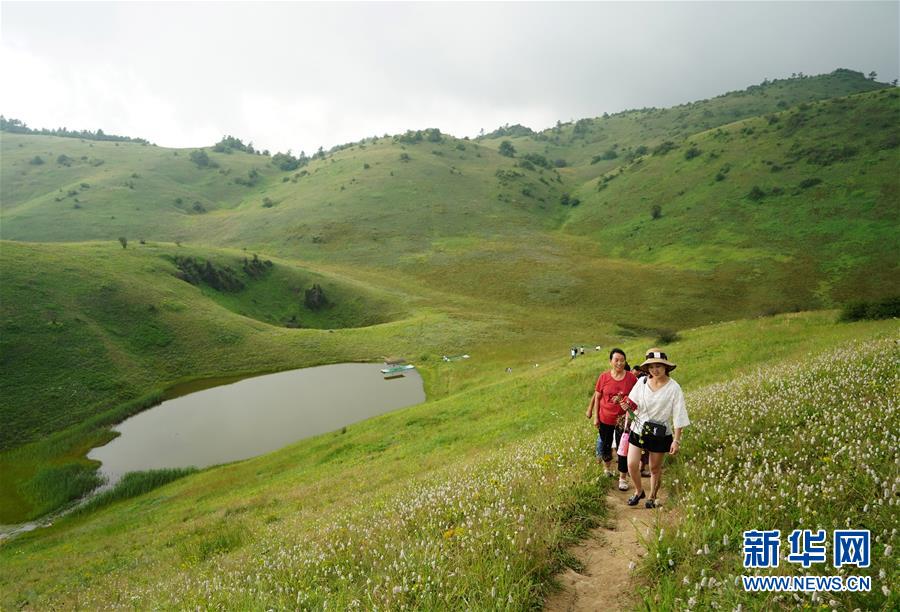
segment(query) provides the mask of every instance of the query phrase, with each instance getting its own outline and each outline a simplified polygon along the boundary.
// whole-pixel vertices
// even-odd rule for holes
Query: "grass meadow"
[[[539,608],[559,569],[579,564],[567,549],[605,516],[590,430],[582,415],[610,347],[621,346],[636,360],[649,346],[662,345],[676,361],[693,420],[682,456],[668,465],[665,488],[680,511],[681,524],[646,535],[652,553],[634,570],[647,609],[778,608],[893,609],[897,603],[897,573],[890,561],[896,538],[897,320],[838,323],[838,306],[897,296],[898,90],[843,69],[830,74],[779,80],[668,109],[637,109],[530,133],[514,126],[471,140],[433,132],[368,138],[327,151],[294,170],[281,170],[269,156],[204,148],[211,164],[195,164],[190,150],[6,132],[0,137],[0,365],[0,524],[22,522],[65,508],[98,483],[88,450],[111,439],[110,426],[176,393],[243,376],[332,363],[407,358],[421,372],[429,401],[244,461],[202,470],[141,473],[51,526],[0,542],[0,609],[221,608],[521,610]],[[736,587],[741,529],[816,526],[828,528],[865,525],[873,532],[873,592],[818,600],[745,594]],[[239,292],[182,281],[184,259],[226,270],[244,284]],[[317,311],[306,306],[304,293],[315,283],[322,287],[331,304]],[[569,360],[570,346],[604,349]],[[515,157],[499,154],[503,140],[514,143]],[[446,362],[440,357],[465,353],[472,359]]]
[[[565,549],[602,517],[604,491],[597,484],[598,470],[592,456],[594,435],[582,416],[596,373],[606,366],[606,356],[596,353],[571,362],[566,358],[514,373],[508,378],[299,443],[270,455],[199,472],[138,497],[114,503],[88,515],[63,518],[53,526],[15,539],[2,547],[4,607],[182,607],[205,606],[392,609],[411,608],[527,609],[539,605],[556,569],[577,563]],[[696,591],[700,571],[731,582],[740,544],[734,530],[769,527],[770,503],[790,507],[778,524],[808,525],[817,510],[819,525],[839,527],[872,518],[873,538],[887,526],[883,544],[890,546],[893,500],[882,492],[897,476],[895,445],[875,437],[868,457],[860,456],[857,435],[867,435],[858,411],[870,412],[895,403],[897,329],[894,321],[836,324],[832,311],[724,323],[689,331],[667,350],[680,364],[678,379],[687,390],[693,425],[687,432],[684,455],[666,469],[668,502],[684,508],[681,531],[663,533],[657,552],[638,568],[644,596],[652,609],[708,601],[791,607],[789,602],[742,594],[725,588]],[[883,607],[895,579],[889,567],[872,595],[841,597],[844,602]],[[857,383],[865,393],[859,403],[851,387],[836,395],[837,374],[857,365],[868,374]],[[799,444],[793,432],[804,423],[816,428],[817,446]],[[716,425],[721,419],[730,427],[725,450]],[[628,352],[639,355],[648,339],[625,345]],[[842,488],[849,482],[862,484],[850,499]],[[784,396],[774,404],[767,403],[771,386]],[[79,551],[77,568],[63,551]],[[796,407],[788,422],[778,407]],[[714,558],[693,554],[707,546]],[[727,533],[731,548],[716,546]],[[761,489],[766,491],[766,503],[760,509]]]

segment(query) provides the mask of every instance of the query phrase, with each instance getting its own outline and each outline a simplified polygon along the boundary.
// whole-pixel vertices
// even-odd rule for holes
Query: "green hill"
[[[587,526],[595,523],[604,491],[596,486],[592,433],[581,416],[597,371],[607,364],[603,354],[570,363],[565,355],[537,370],[528,368],[503,381],[377,418],[291,446],[270,455],[207,470],[146,494],[20,537],[0,547],[2,607],[105,607],[124,602],[132,606],[177,608],[216,605],[247,610],[298,606],[350,608],[353,600],[390,608],[489,608],[499,593],[512,610],[538,605],[551,573],[566,561],[562,550]],[[821,521],[860,519],[864,505],[881,496],[878,481],[861,468],[833,470],[815,454],[858,444],[853,428],[831,424],[862,422],[866,407],[852,395],[841,398],[839,409],[808,394],[810,383],[852,362],[868,374],[853,378],[861,388],[888,390],[896,377],[896,321],[834,325],[834,313],[815,313],[725,323],[689,331],[671,350],[697,426],[688,433],[684,461],[694,469],[677,473],[685,485],[667,484],[689,499],[710,494],[696,468],[714,456],[717,470],[737,469],[747,463],[746,455],[716,452],[718,414],[726,404],[735,436],[741,427],[785,436],[796,445],[776,446],[765,452],[769,463],[790,462],[786,484],[804,483],[806,505],[791,509],[793,521],[819,509]],[[739,553],[740,527],[769,525],[756,510],[757,496],[751,492],[705,509],[719,517],[715,535],[729,534],[737,549],[712,548],[718,562],[710,575],[729,580]],[[689,540],[675,542],[667,531],[665,545],[680,551],[675,571],[651,574],[670,585],[665,597],[681,596],[683,575],[699,571],[685,549],[707,541],[703,529],[692,527]],[[703,386],[740,377],[739,394],[765,398],[777,384],[780,404],[790,402],[789,429],[784,412],[763,409],[772,402],[754,399],[753,412],[742,412],[721,398],[723,385]],[[837,515],[825,514],[827,494],[814,484],[835,478],[850,482]],[[844,604],[872,609],[884,599],[875,590],[870,594],[835,594]],[[890,483],[897,469],[883,451],[869,467]],[[890,524],[890,507],[873,508],[865,524],[875,530]],[[873,554],[872,576],[883,569],[896,574],[880,546]],[[815,432],[815,445],[804,445],[792,432],[806,424]],[[866,345],[844,347],[838,355],[826,354],[809,366],[812,356],[846,345],[849,339],[866,340]],[[624,344],[629,354],[641,353],[647,341]],[[711,520],[700,507],[686,509],[705,524]],[[807,465],[818,465],[813,482],[804,480]],[[681,470],[678,460],[668,469]]]
[[[18,538],[0,547],[2,607],[104,607],[129,599],[137,607],[322,607],[495,607],[485,594],[501,592],[512,609],[537,605],[566,556],[561,551],[603,512],[590,459],[590,433],[571,426],[605,360],[599,355],[569,363],[569,346],[622,345],[633,354],[663,343],[682,359],[679,381],[702,397],[706,384],[733,380],[749,368],[801,359],[864,338],[868,357],[895,340],[896,321],[836,324],[834,311],[773,316],[897,294],[900,97],[895,89],[840,69],[828,75],[780,80],[671,109],[643,109],[561,125],[541,133],[511,127],[472,141],[429,130],[349,143],[283,170],[279,158],[234,149],[173,150],[138,141],[107,141],[4,131],[0,140],[0,364],[0,522],[22,521],[60,507],[95,486],[86,451],[110,437],[108,426],[162,398],[176,384],[331,363],[407,356],[423,374],[429,402],[258,458],[204,471],[155,491]],[[359,532],[372,542],[372,557],[355,553]],[[880,363],[877,384],[888,390],[893,370]],[[439,356],[462,353],[473,359],[446,364]],[[868,479],[852,504],[873,493]],[[849,601],[868,608],[877,599]],[[507,139],[516,153],[500,154]],[[694,488],[676,493],[696,500]]]

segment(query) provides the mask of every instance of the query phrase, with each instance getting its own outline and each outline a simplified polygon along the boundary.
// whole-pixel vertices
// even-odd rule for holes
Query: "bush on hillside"
[[[764,198],[766,194],[765,191],[758,186],[754,185],[750,192],[746,195],[749,199],[754,201],[758,201]]]
[[[551,164],[549,160],[541,154],[533,153],[529,153],[522,156],[523,159],[535,165],[547,169],[551,169]]]
[[[38,155],[36,155],[28,162],[32,165],[41,165],[45,163],[42,157]]]
[[[662,214],[661,209],[661,205],[658,204],[654,204],[651,209],[651,218],[654,220],[661,218]]]
[[[309,289],[305,290],[304,297],[304,304],[307,309],[315,311],[319,310],[328,306],[330,302],[326,296],[322,287],[318,284],[314,284]]]
[[[812,177],[814,178],[809,178],[804,180],[799,183],[799,187],[802,189],[810,188],[822,183],[822,180],[816,177]]]
[[[73,159],[68,156],[64,154],[60,154],[57,158],[56,163],[67,167],[71,166]]]
[[[196,164],[198,168],[203,168],[210,167],[210,159],[207,153],[204,150],[200,149],[199,150],[195,150],[190,153],[189,157],[192,162]]]
[[[815,147],[804,150],[799,153],[806,157],[807,163],[823,166],[828,166],[834,163],[846,161],[854,157],[858,153],[859,149],[848,145],[840,146],[835,146],[828,147]]]
[[[677,331],[668,329],[660,329],[658,332],[658,336],[655,341],[656,346],[661,346],[677,342],[681,340],[681,338]]]
[[[672,141],[665,141],[659,145],[654,148],[652,154],[655,156],[660,156],[666,154],[678,146]]]
[[[556,168],[560,168],[567,167],[568,165],[567,161],[565,159],[559,158],[553,161],[554,165]]]
[[[248,260],[247,258],[243,258],[242,268],[246,275],[254,279],[257,279],[263,276],[275,266],[271,260],[263,261],[259,259],[257,254],[254,254],[252,259]]]
[[[499,146],[498,151],[501,155],[509,157],[515,157],[516,151],[514,147],[510,141],[504,139]]]
[[[294,157],[289,151],[286,153],[276,153],[272,158],[272,164],[283,171],[293,171],[299,168],[299,167],[307,165],[309,160],[303,151],[299,157]]]
[[[175,256],[174,261],[179,271],[175,276],[198,287],[203,282],[217,291],[238,292],[244,288],[244,284],[237,276],[234,270],[227,266],[218,266],[209,261],[204,261],[191,257]]]
[[[690,160],[695,158],[701,155],[703,153],[697,146],[693,146],[685,151],[684,156],[686,160]]]
[[[618,153],[614,149],[610,148],[603,153],[598,155],[593,156],[591,162],[592,165],[601,162],[599,161],[612,160],[618,158]]]
[[[567,193],[563,193],[560,199],[560,204],[564,206],[568,206],[575,207],[579,205],[580,201],[578,198],[572,197]]]
[[[844,322],[864,320],[875,320],[900,317],[900,296],[892,297],[874,301],[857,301],[846,304],[843,308],[838,320]]]
[[[248,173],[247,178],[239,177],[235,178],[234,181],[235,184],[251,187],[257,184],[259,180],[260,176],[256,169],[251,169]]]
[[[229,154],[235,150],[253,154],[256,152],[251,143],[245,145],[242,140],[229,135],[226,135],[217,143],[213,147],[214,151]]]

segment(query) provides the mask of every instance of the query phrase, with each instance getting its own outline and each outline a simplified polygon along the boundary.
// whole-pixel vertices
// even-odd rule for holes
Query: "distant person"
[[[683,391],[675,380],[668,376],[677,366],[668,360],[667,354],[653,347],[647,352],[645,361],[638,367],[649,374],[648,382],[634,385],[627,398],[620,402],[621,407],[629,407],[635,411],[635,418],[629,433],[628,468],[635,486],[635,493],[626,502],[631,506],[637,505],[645,496],[640,471],[641,450],[649,450],[650,476],[650,495],[644,505],[648,508],[654,508],[661,483],[662,470],[665,454],[674,455],[680,450],[683,428],[690,424],[686,409]]]
[[[626,355],[622,349],[615,348],[610,351],[610,369],[600,375],[595,386],[595,390],[585,414],[598,429],[598,438],[596,448],[597,460],[603,462],[606,476],[612,477],[616,475],[612,468],[612,443],[619,417],[624,414],[624,410],[617,402],[629,394],[637,380],[633,373],[625,371]],[[619,475],[620,488],[628,489],[626,464],[620,464]]]
[[[583,346],[581,347],[579,347],[579,354],[583,356],[585,354],[585,350]]]
[[[577,351],[576,347],[572,347],[570,350],[571,358],[573,360],[575,359],[577,355]]]

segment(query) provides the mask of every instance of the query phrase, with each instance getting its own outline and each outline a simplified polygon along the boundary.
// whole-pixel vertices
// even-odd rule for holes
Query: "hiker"
[[[628,395],[637,380],[634,374],[625,370],[626,356],[622,349],[614,348],[610,352],[610,369],[600,375],[595,386],[595,390],[588,407],[586,415],[598,429],[598,438],[596,448],[598,462],[603,460],[606,476],[613,477],[617,474],[612,470],[612,443],[618,419],[625,412],[616,400]],[[619,463],[619,490],[628,490],[626,464]]]
[[[690,424],[685,405],[684,395],[679,384],[668,375],[678,366],[668,360],[667,354],[655,347],[647,352],[645,361],[638,367],[650,376],[634,386],[626,399],[621,400],[620,407],[635,410],[635,416],[629,435],[629,444],[627,465],[635,487],[635,493],[626,501],[629,506],[636,506],[646,495],[642,485],[640,469],[640,458],[642,450],[649,450],[650,476],[650,495],[645,504],[646,508],[656,508],[656,499],[661,483],[662,467],[666,453],[674,456],[680,450],[683,428]]]
[[[643,450],[641,454],[640,463],[640,475],[643,477],[650,477],[650,474],[648,470],[649,460],[649,453],[647,450]],[[639,383],[644,382],[644,378],[649,379],[649,374],[636,367],[634,371],[637,377]]]
[[[577,349],[574,347],[573,346],[570,350],[571,358],[573,360],[576,358],[577,354]]]
[[[581,347],[579,347],[579,354],[583,356],[585,354],[585,350],[583,346]]]

